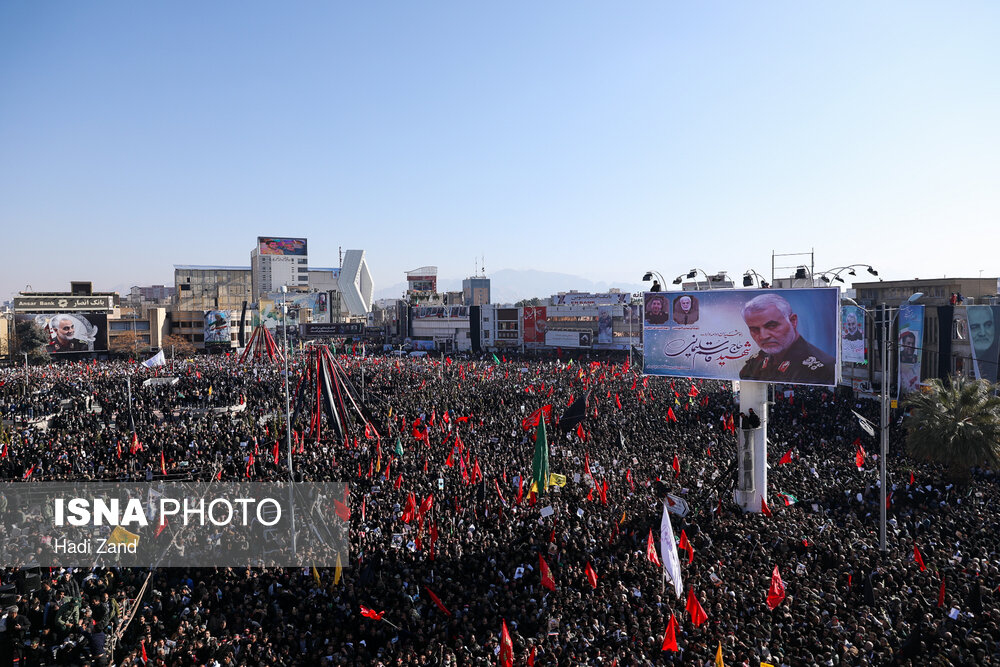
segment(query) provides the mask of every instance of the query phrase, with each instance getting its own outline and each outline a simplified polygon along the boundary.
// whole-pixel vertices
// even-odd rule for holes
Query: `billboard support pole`
[[[767,399],[769,383],[740,381],[739,409],[741,413],[747,413],[751,408],[760,417],[760,426],[756,428],[742,428],[746,425],[741,423],[740,438],[751,438],[749,461],[744,460],[737,484],[737,501],[745,512],[761,512],[761,499],[767,499],[767,427],[769,419]],[[746,484],[749,480],[742,474],[747,466],[752,467],[752,485]]]

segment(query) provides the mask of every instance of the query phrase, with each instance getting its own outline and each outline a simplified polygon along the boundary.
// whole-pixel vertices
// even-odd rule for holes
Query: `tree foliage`
[[[49,344],[49,337],[41,327],[32,321],[22,321],[15,324],[16,345],[13,350],[16,355],[27,354],[30,363],[41,363],[48,362],[51,358],[45,347]]]
[[[161,348],[164,352],[165,356],[169,359],[172,355],[179,358],[188,358],[194,356],[196,352],[195,345],[182,336],[174,334],[163,337]]]
[[[530,307],[539,306],[542,304],[542,300],[538,297],[534,297],[529,299],[523,299],[515,303],[515,307],[524,307],[526,306]]]
[[[911,393],[903,405],[912,409],[907,422],[907,451],[914,458],[939,462],[947,466],[957,480],[967,480],[971,466],[1000,467],[1000,398],[994,395],[995,386],[984,380],[972,380],[962,376],[954,376],[947,385],[939,379],[928,380],[928,391]]]
[[[121,333],[111,338],[109,342],[110,352],[131,358],[137,358],[148,353],[149,349],[148,344],[141,340],[136,332],[129,330]]]

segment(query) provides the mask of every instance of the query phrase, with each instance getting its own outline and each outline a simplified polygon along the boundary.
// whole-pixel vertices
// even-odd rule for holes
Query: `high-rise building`
[[[254,298],[258,299],[285,286],[293,289],[298,287],[309,288],[309,276],[307,242],[306,238],[258,237],[256,246],[251,253],[252,287]]]
[[[463,305],[471,306],[474,305],[479,306],[491,303],[490,286],[490,279],[484,276],[473,276],[463,280]]]

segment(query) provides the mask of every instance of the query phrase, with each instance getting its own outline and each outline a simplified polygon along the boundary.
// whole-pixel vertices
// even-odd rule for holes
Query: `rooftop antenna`
[[[339,268],[343,269],[342,268],[342,246],[338,246]]]

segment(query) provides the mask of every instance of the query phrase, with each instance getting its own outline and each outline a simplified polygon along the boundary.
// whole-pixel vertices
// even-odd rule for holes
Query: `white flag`
[[[683,590],[680,562],[678,557],[677,548],[669,516],[667,504],[665,501],[661,526],[661,556],[664,569],[664,576],[673,583],[677,599],[681,598]]]
[[[875,426],[872,422],[853,410],[851,411],[857,418],[862,429],[866,432],[873,437],[875,436]]]
[[[151,368],[166,365],[166,361],[165,356],[163,350],[160,350],[158,353],[149,359],[143,362],[143,365],[148,368]]]

